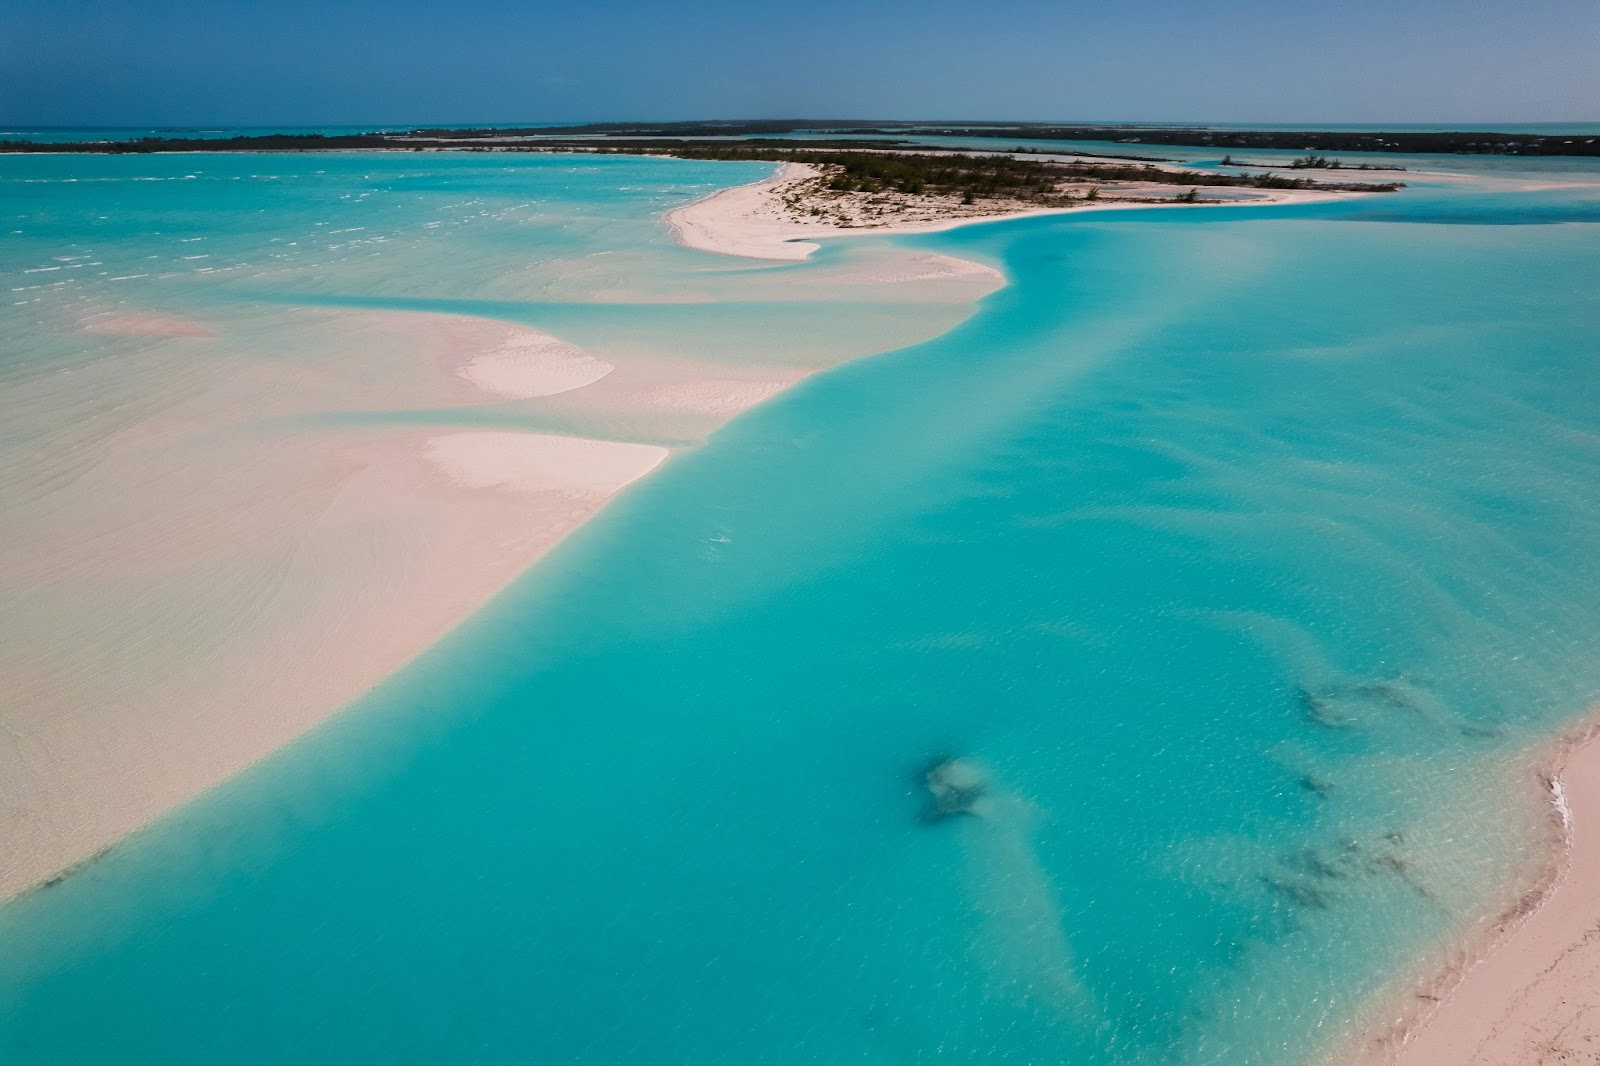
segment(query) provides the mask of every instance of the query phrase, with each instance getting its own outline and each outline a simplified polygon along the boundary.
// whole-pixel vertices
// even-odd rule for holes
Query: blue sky
[[[436,123],[728,117],[850,117],[1177,120],[1266,123],[1600,121],[1600,0],[1321,0],[1022,2],[1015,0],[890,0],[603,2],[366,0],[0,0],[0,122],[8,124],[135,125]]]

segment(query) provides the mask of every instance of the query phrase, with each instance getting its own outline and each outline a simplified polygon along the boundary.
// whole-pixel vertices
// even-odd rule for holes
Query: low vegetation
[[[980,199],[1002,199],[1051,204],[1065,200],[1070,193],[1061,186],[1071,183],[1151,183],[1160,185],[1273,189],[1319,189],[1369,192],[1394,191],[1399,184],[1326,183],[1274,174],[1232,174],[1157,167],[1147,164],[1066,162],[988,154],[843,151],[839,150],[806,151],[765,147],[760,141],[737,144],[677,145],[664,152],[680,158],[798,162],[824,168],[829,175],[828,187],[833,191],[868,193],[895,192],[910,195],[961,196],[967,203]]]
[[[260,152],[345,150],[519,152],[566,152],[662,155],[685,159],[802,163],[818,169],[822,179],[807,185],[806,198],[838,205],[841,197],[916,200],[973,206],[981,202],[1014,206],[1064,206],[1074,199],[1101,197],[1101,187],[1125,200],[1151,195],[1150,186],[1176,186],[1186,191],[1175,199],[1197,204],[1200,188],[1313,189],[1359,192],[1393,191],[1399,184],[1321,182],[1253,166],[1254,173],[1190,170],[1117,157],[1060,158],[1027,149],[1017,153],[897,147],[891,142],[760,137],[741,139],[633,138],[614,136],[519,138],[506,132],[491,138],[492,131],[417,131],[409,133],[319,134],[271,135],[212,139],[147,137],[132,141],[59,144],[0,142],[0,152],[88,152],[126,154],[181,151]],[[1338,169],[1339,161],[1310,154],[1287,169]]]

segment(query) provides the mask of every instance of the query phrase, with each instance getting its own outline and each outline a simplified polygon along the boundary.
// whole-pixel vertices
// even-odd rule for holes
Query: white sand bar
[[[668,449],[656,446],[528,433],[483,431],[454,433],[430,438],[424,452],[455,484],[471,489],[499,488],[522,492],[554,492],[578,499],[601,499],[651,471],[669,456]]]
[[[460,376],[487,392],[515,399],[525,399],[560,394],[591,384],[611,373],[614,365],[589,355],[577,346],[545,332],[526,328],[509,330],[497,346],[477,353],[458,369]]]

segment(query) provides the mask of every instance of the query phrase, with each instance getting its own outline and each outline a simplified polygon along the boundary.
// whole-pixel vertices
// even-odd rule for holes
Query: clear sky
[[[1600,121],[1600,0],[1055,0],[787,0],[592,0],[272,0],[0,0],[0,123],[46,125],[192,125],[437,123],[737,117],[1179,120],[1262,123]]]

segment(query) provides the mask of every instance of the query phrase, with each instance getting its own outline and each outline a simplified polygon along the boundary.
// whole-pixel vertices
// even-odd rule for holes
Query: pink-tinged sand
[[[568,392],[599,381],[614,369],[613,365],[589,355],[577,346],[542,331],[520,328],[508,332],[497,345],[472,356],[457,371],[462,377],[486,391],[511,398],[526,399]]]
[[[1371,1030],[1360,1047],[1331,1061],[1358,1066],[1528,1066],[1600,1062],[1600,727],[1593,727],[1559,745],[1546,761],[1538,784],[1548,800],[1553,853],[1549,871],[1492,923],[1475,951],[1405,992],[1388,1013],[1390,1019]]]
[[[667,458],[669,450],[657,446],[517,432],[473,431],[448,433],[428,439],[423,454],[457,485],[473,489],[491,488],[530,493],[550,493],[578,502],[602,500],[651,470]]]
[[[280,748],[371,688],[476,610],[624,487],[657,467],[670,452],[636,439],[694,440],[820,367],[939,334],[1003,281],[995,271],[966,261],[891,248],[783,280],[745,271],[712,280],[731,299],[802,299],[860,293],[915,308],[894,325],[752,340],[750,359],[730,349],[671,351],[624,330],[596,352],[532,327],[466,316],[371,310],[236,308],[229,320],[205,321],[123,307],[62,324],[84,339],[85,354],[66,369],[7,383],[21,444],[0,454],[8,507],[0,516],[0,782],[0,899],[51,879]],[[442,411],[492,404],[507,417],[590,427],[576,435],[494,429],[396,427],[348,416],[420,409]]]
[[[580,393],[608,378],[612,365],[544,332],[488,320],[398,312],[275,312],[247,324],[251,339],[240,348],[222,327],[123,312],[81,324],[86,334],[106,336],[106,322],[136,324],[108,335],[132,348],[8,385],[27,443],[0,456],[8,507],[0,521],[0,794],[0,898],[54,877],[289,742],[370,688],[474,611],[625,486],[660,465],[669,449],[648,444],[529,432],[297,423],[307,415],[494,403]],[[602,416],[666,405],[718,420],[772,393],[783,381],[711,377],[703,364],[669,361],[628,376],[596,405]]]
[[[114,501],[121,475],[145,502],[117,526],[99,522],[85,501],[62,514],[85,519],[84,535],[60,547],[48,572],[6,596],[27,626],[7,626],[0,691],[8,742],[0,745],[0,777],[9,783],[0,817],[0,892],[12,894],[96,853],[161,813],[269,754],[369,688],[472,612],[627,484],[657,466],[668,452],[652,446],[531,434],[339,431],[292,441],[219,440],[209,456],[159,468],[110,462],[88,472],[86,489]]]

